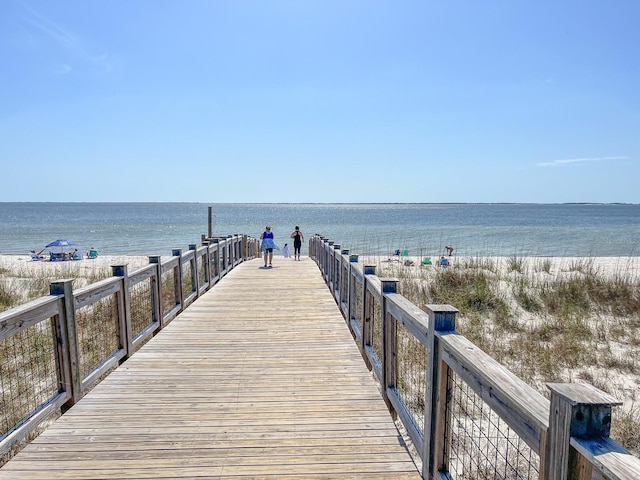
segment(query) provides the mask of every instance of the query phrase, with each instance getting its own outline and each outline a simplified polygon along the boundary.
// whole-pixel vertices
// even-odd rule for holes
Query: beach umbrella
[[[68,240],[58,239],[46,245],[45,248],[57,246],[63,247],[64,246],[69,246],[76,245],[76,243],[70,240]]]

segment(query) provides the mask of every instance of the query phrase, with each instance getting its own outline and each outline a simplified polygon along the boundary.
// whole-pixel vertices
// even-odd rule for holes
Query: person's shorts
[[[273,248],[266,248],[265,251],[267,253],[271,253],[273,252]]]

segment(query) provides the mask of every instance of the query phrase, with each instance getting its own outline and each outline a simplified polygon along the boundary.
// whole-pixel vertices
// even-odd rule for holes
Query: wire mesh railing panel
[[[162,310],[163,315],[175,307],[176,303],[175,286],[175,278],[174,269],[170,269],[162,274],[161,284]]]
[[[133,339],[136,339],[146,327],[153,323],[154,319],[153,314],[153,303],[152,278],[150,277],[134,285],[130,289],[130,302],[131,324]]]
[[[181,274],[182,274],[182,287],[183,298],[187,298],[194,290],[192,274],[192,265],[191,261],[186,261],[188,262],[183,263],[181,268],[182,268]]]
[[[424,424],[424,418],[426,387],[427,357],[427,348],[413,336],[402,324],[397,324],[397,391],[411,413],[415,423],[422,431]]]
[[[211,276],[216,278],[219,274],[219,253],[218,251],[214,251],[210,256],[210,268]]]
[[[206,256],[202,255],[197,256],[196,263],[197,267],[197,271],[198,285],[201,287],[206,284],[207,281],[205,268],[206,264]]]
[[[377,357],[377,361],[381,364],[383,357],[382,332],[382,316],[381,305],[377,302],[373,300],[373,306],[371,314],[372,345],[374,351]]]
[[[352,291],[353,293],[351,309],[352,307],[351,317],[355,319],[358,325],[361,333],[363,330],[363,285],[357,281],[352,277],[352,281],[354,285]]]
[[[78,339],[78,347],[80,372],[82,379],[96,367],[118,350],[120,334],[119,329],[118,304],[116,294],[112,294],[104,298],[76,310],[76,328]]]
[[[450,436],[449,472],[452,479],[509,480],[533,480],[539,478],[539,456],[465,383],[453,372],[449,377],[452,395],[448,407],[447,416],[449,423],[447,430]]]
[[[51,399],[58,393],[59,389],[55,355],[56,345],[50,319],[24,329],[0,342],[0,439],[13,429],[22,420]]]

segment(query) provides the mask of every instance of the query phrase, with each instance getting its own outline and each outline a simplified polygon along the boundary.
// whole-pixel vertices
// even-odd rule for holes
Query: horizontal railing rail
[[[621,403],[589,384],[549,384],[550,401],[455,330],[458,310],[449,305],[426,305],[424,310],[397,293],[398,279],[377,278],[374,265],[360,265],[358,257],[329,239],[316,235],[309,240],[309,254],[316,262],[345,319],[365,361],[380,383],[383,397],[393,416],[401,422],[422,463],[422,474],[425,479],[499,478],[603,480],[640,479],[640,460],[609,437],[612,407]]]
[[[260,255],[258,240],[245,234],[215,238],[203,238],[202,246],[190,245],[187,252],[174,248],[171,257],[149,256],[149,264],[129,273],[126,265],[112,265],[113,276],[76,290],[72,289],[73,279],[67,279],[51,282],[50,295],[0,313],[0,454],[4,459],[52,417],[65,411],[79,400],[111,370],[123,362],[207,290],[211,288],[233,268],[242,262]]]

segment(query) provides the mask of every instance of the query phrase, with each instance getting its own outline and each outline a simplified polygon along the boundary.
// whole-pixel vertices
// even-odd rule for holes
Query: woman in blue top
[[[261,244],[261,249],[263,253],[264,257],[265,267],[272,268],[273,249],[277,248],[274,241],[274,235],[271,229],[270,225],[266,225],[265,230],[260,236]],[[266,264],[268,260],[268,265]]]

